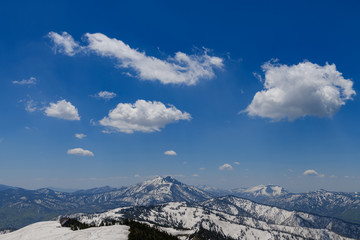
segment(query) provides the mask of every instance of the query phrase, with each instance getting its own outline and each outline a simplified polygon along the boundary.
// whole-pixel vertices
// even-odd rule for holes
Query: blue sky
[[[358,55],[360,51],[358,2],[322,1],[120,1],[63,1],[54,3],[47,1],[1,1],[0,6],[0,65],[0,112],[0,183],[29,188],[52,186],[66,188],[86,188],[105,185],[120,186],[138,182],[156,175],[172,175],[185,183],[209,185],[228,188],[250,186],[261,184],[279,184],[292,191],[307,191],[323,188],[331,190],[359,191],[360,148],[358,83],[360,78]],[[163,153],[171,150],[176,152],[169,155]],[[80,139],[75,134],[87,135]]]

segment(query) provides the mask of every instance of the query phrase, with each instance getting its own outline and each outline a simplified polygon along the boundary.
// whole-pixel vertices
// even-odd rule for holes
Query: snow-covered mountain
[[[345,193],[324,191],[324,190],[313,192],[296,194],[288,192],[281,187],[273,185],[260,186],[229,191],[203,186],[195,187],[184,184],[171,177],[157,177],[157,178],[127,187],[118,188],[104,187],[67,193],[55,191],[49,189],[29,190],[18,188],[10,188],[0,191],[0,231],[6,229],[16,229],[38,221],[42,221],[49,220],[60,215],[81,212],[89,213],[102,212],[119,207],[134,206],[146,206],[163,203],[172,202],[198,202],[225,195],[231,195],[252,200],[256,202],[286,209],[307,212],[324,216],[336,217],[351,222],[360,223],[360,195],[357,193]]]
[[[112,188],[106,187],[68,193],[54,191],[50,189],[29,190],[18,188],[13,188],[0,191],[0,229],[19,228],[38,221],[48,220],[61,214],[65,214],[79,212],[100,212],[119,207],[158,204],[173,201],[180,201],[193,202],[206,200],[211,198],[211,195],[195,187],[184,184],[171,177],[157,177],[157,178],[127,187],[117,188]]]
[[[275,185],[258,185],[260,186],[256,186],[248,188],[239,188],[231,190],[231,194],[251,197],[258,197],[256,198],[263,197],[278,197],[284,195],[288,193],[283,187]]]
[[[250,188],[230,191],[232,195],[252,200],[264,204],[275,206],[289,210],[301,211],[326,216],[336,217],[348,221],[356,223],[360,223],[360,194],[354,193],[335,192],[323,190],[305,193],[290,193],[278,186],[269,185],[267,186],[259,186]]]
[[[260,203],[275,206],[289,210],[293,210],[307,212],[324,216],[336,217],[347,221],[360,224],[360,194],[358,193],[335,192],[323,190],[305,193],[291,193],[284,189],[283,187],[275,185],[260,185],[255,187],[245,188],[240,188],[229,190],[225,190],[203,186],[199,186],[202,190],[207,191],[213,196],[216,197],[231,195],[251,200]]]
[[[290,193],[277,197],[265,199],[252,199],[262,203],[280,207],[285,209],[309,212],[325,216],[330,216],[339,218],[348,221],[356,223],[360,223],[360,195],[357,193],[352,193],[334,192],[323,190],[319,190],[321,191],[317,191],[306,193],[300,193],[298,194]]]
[[[149,205],[168,202],[177,201],[193,202],[202,201],[208,199],[212,197],[211,195],[193,186],[189,186],[178,181],[169,176],[164,178],[160,177],[138,184],[129,187],[125,189],[122,196],[123,200],[129,202],[129,205]]]
[[[131,207],[115,209],[111,211],[100,214],[84,215],[86,214],[74,215],[78,220],[85,223],[98,225],[106,219],[114,219],[120,221],[123,219],[133,219],[147,223],[152,226],[157,226],[162,230],[177,236],[182,239],[191,239],[203,230],[217,235],[217,239],[330,239],[356,239],[360,238],[360,225],[347,223],[340,220],[326,217],[322,217],[301,212],[289,211],[275,207],[268,206],[232,196],[228,196],[197,203],[174,202],[147,207]]]

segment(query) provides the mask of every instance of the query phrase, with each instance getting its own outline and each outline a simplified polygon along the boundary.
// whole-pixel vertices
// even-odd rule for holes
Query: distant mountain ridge
[[[157,177],[157,178],[127,187],[117,188],[112,188],[108,187],[77,191],[73,193],[58,192],[46,188],[35,190],[28,190],[20,188],[11,188],[0,191],[0,229],[19,228],[38,221],[48,220],[62,214],[66,214],[80,212],[88,212],[86,213],[101,212],[118,207],[131,206],[144,206],[175,201],[195,202],[199,201],[203,201],[212,197],[211,195],[195,187],[184,184],[171,177]]]
[[[157,177],[157,178],[126,187],[116,188],[106,187],[75,191],[71,193],[55,191],[48,189],[29,190],[11,187],[0,191],[0,230],[10,228],[19,228],[32,223],[43,220],[48,220],[59,215],[81,212],[87,213],[102,212],[119,207],[134,206],[147,206],[164,203],[173,202],[185,202],[192,203],[204,201],[216,197],[231,195],[268,205],[278,207],[292,211],[293,210],[312,213],[324,216],[336,217],[351,222],[360,223],[360,196],[356,193],[345,193],[331,192],[323,190],[314,192],[297,194],[288,192],[280,186],[272,185],[261,185],[249,188],[241,188],[230,190],[225,190],[203,186],[198,187],[186,185],[171,177]]]
[[[15,188],[10,186],[0,184],[0,191],[8,189]]]

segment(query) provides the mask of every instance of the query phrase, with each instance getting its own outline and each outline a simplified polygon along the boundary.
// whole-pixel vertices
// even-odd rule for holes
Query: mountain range
[[[157,177],[157,178],[127,187],[115,188],[107,187],[82,190],[70,193],[55,191],[48,189],[28,190],[20,188],[8,187],[0,191],[0,229],[17,229],[32,223],[56,218],[57,216],[82,212],[90,214],[104,212],[115,208],[132,206],[136,207],[151,206],[173,202],[184,204],[189,207],[196,203],[196,207],[209,208],[203,204],[212,199],[220,199],[225,195],[230,199],[229,195],[245,200],[250,204],[260,203],[262,207],[267,205],[288,211],[305,212],[328,217],[335,217],[349,222],[360,223],[360,196],[356,193],[329,192],[324,190],[306,193],[290,193],[281,187],[274,185],[262,185],[250,188],[241,188],[230,190],[217,189],[204,186],[190,186],[180,182],[171,177]]]
[[[84,223],[99,226],[105,221],[115,220],[120,222],[125,219],[133,219],[156,227],[171,234],[176,236],[181,239],[191,239],[202,231],[210,232],[215,238],[209,239],[357,239],[360,235],[360,225],[356,224],[351,224],[338,219],[319,216],[301,212],[289,211],[279,208],[256,203],[252,201],[232,196],[226,196],[195,203],[177,202],[173,202],[145,207],[143,206],[128,207],[115,209],[101,214],[77,214],[70,216]],[[198,237],[193,239],[203,239]]]

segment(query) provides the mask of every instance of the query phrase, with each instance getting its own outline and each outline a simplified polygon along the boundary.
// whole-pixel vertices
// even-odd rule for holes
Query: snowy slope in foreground
[[[269,206],[258,204],[249,200],[229,196],[198,203],[174,202],[147,207],[142,206],[134,207],[119,208],[102,214],[80,214],[72,216],[85,223],[99,225],[102,220],[109,219],[121,220],[122,219],[134,219],[141,222],[160,227],[160,229],[183,239],[194,239],[189,236],[196,233],[202,229],[219,234],[225,238],[229,237],[232,239],[264,239],[271,240],[278,239],[297,240],[301,239],[328,240],[360,239],[360,225],[347,223],[337,219],[318,216],[300,212],[290,211]]]
[[[90,228],[83,230],[73,231],[68,228],[61,227],[59,221],[48,221],[44,222],[40,222],[33,224],[11,233],[0,235],[0,240],[100,240],[127,240],[129,232],[129,227],[124,225],[117,225],[104,227],[94,228]]]

